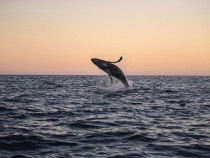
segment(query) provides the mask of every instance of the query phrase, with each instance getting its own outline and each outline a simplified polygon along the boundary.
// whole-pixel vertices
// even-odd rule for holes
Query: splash
[[[106,80],[106,83],[104,80],[100,80],[99,82],[99,86],[98,84],[97,88],[99,91],[111,93],[116,92],[125,91],[133,89],[133,81],[129,80],[128,81],[129,86],[127,89],[123,84],[123,83],[116,79],[114,79],[113,82],[113,84],[108,83],[110,84],[108,84]]]

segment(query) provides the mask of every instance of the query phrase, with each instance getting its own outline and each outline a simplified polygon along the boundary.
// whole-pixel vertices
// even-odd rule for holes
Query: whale
[[[114,77],[121,81],[125,86],[127,89],[129,86],[126,76],[125,78],[125,75],[121,69],[114,64],[115,63],[116,63],[120,62],[123,58],[121,55],[120,59],[114,62],[104,60],[96,58],[92,58],[91,60],[98,68],[102,70],[108,74],[111,80],[111,84],[113,84],[113,80],[112,77]]]

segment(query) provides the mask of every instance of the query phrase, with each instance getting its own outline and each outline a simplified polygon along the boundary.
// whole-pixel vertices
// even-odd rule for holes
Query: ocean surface
[[[126,90],[123,85],[115,79],[115,84],[111,86],[109,77],[105,76],[12,76],[0,75],[0,157],[3,158],[71,158],[95,158],[102,157],[111,158],[160,157],[174,157],[178,158],[185,157],[210,157],[210,77],[159,76],[127,76],[131,87]]]

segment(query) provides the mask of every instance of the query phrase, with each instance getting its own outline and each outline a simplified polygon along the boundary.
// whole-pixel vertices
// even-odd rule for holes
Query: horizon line
[[[0,74],[0,76],[108,76],[105,74]],[[188,74],[127,74],[124,76],[172,76],[177,77],[175,76],[179,77],[184,76],[188,77],[188,76],[190,77],[192,76],[197,77],[195,76],[200,77],[210,77],[210,75],[206,75],[190,74],[192,75]]]

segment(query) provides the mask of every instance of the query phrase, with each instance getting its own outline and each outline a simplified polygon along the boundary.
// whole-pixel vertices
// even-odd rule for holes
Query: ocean
[[[127,90],[121,83],[116,80],[111,86],[109,77],[105,76],[58,76],[2,75],[0,77],[0,158],[93,158],[136,158],[140,157],[157,158],[172,157],[176,158],[187,157],[210,157],[210,77],[178,76],[127,76],[131,87]]]

